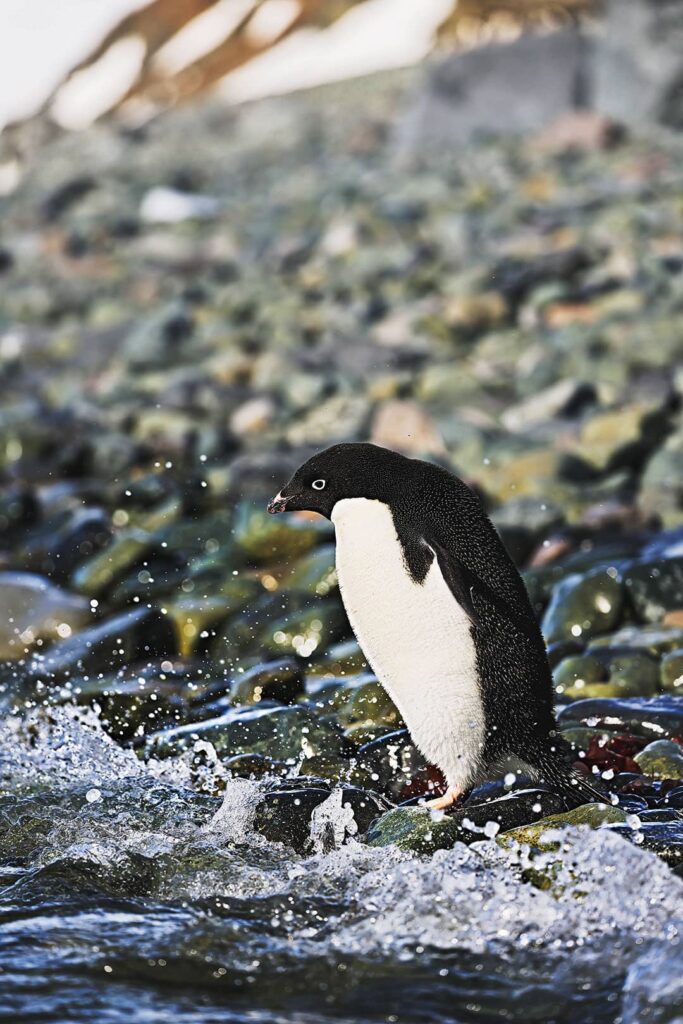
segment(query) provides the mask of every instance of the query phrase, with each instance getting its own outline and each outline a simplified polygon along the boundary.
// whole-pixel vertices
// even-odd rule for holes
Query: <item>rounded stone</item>
[[[652,778],[669,779],[683,779],[683,747],[674,741],[662,739],[648,744],[640,753],[636,754],[634,759],[640,766],[644,774]]]

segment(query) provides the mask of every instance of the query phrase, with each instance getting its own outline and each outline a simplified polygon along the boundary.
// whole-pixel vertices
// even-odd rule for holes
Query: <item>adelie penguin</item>
[[[545,645],[521,577],[474,493],[461,481],[443,468],[366,443],[347,443],[326,449],[303,464],[267,507],[271,513],[299,510],[316,511],[331,520],[335,527],[337,572],[345,610],[364,654],[400,712],[414,740],[426,758],[441,769],[447,781],[447,792],[429,806],[447,809],[488,774],[513,762],[560,793],[573,805],[606,797],[572,769],[556,732],[552,681]]]

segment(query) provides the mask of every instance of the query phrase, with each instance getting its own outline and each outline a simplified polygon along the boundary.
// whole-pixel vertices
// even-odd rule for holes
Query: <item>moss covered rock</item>
[[[671,740],[657,740],[647,745],[640,753],[635,755],[634,759],[640,766],[644,774],[653,778],[670,779],[683,779],[683,746]]]

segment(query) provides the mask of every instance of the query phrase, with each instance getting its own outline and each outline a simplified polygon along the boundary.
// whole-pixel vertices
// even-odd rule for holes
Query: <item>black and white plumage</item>
[[[602,797],[587,781],[572,772],[555,731],[552,680],[545,645],[521,577],[474,493],[446,469],[369,444],[338,444],[318,454],[303,465],[269,505],[269,511],[312,510],[332,520],[336,535],[336,560],[342,598],[357,639],[375,673],[399,709],[418,748],[445,774],[449,792],[433,806],[447,806],[493,770],[514,762],[563,793],[573,804]]]

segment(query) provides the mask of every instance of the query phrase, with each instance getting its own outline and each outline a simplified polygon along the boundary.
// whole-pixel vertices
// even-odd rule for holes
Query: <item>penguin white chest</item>
[[[355,498],[337,501],[331,514],[336,533],[336,563],[343,603],[357,639],[379,679],[399,709],[414,740],[428,759],[442,769],[450,786],[466,786],[473,782],[480,768],[485,730],[484,711],[477,675],[476,656],[469,617],[450,591],[434,558],[423,583],[417,583],[409,573],[390,508],[380,501]]]

